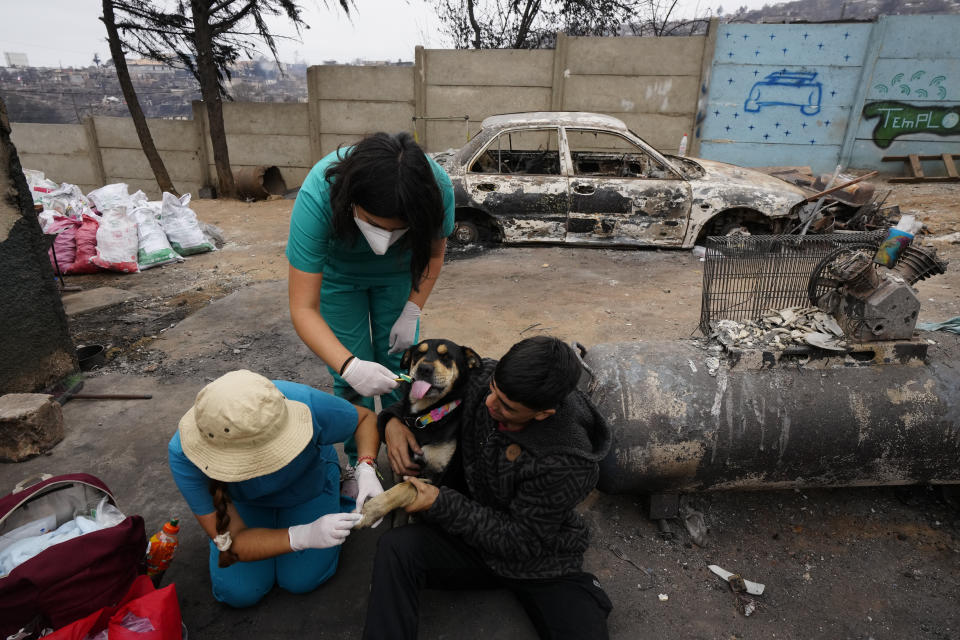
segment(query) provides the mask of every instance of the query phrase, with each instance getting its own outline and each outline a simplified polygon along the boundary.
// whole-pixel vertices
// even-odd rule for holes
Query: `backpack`
[[[57,628],[67,625],[104,607],[115,604],[124,597],[137,575],[143,573],[146,539],[143,519],[138,515],[124,517],[119,523],[52,545],[6,573],[0,568],[0,638],[5,638],[32,623]],[[89,515],[99,508],[105,513],[104,504],[115,505],[114,496],[101,480],[91,475],[79,473],[28,479],[18,484],[12,493],[0,499],[0,551],[6,549],[18,539],[54,530],[80,514]]]

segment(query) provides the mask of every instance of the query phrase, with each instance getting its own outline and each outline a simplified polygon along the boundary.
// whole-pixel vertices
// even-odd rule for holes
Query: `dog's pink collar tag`
[[[416,423],[419,428],[423,428],[432,423],[440,420],[448,415],[458,407],[459,407],[462,401],[458,399],[434,409],[424,415],[417,418]]]

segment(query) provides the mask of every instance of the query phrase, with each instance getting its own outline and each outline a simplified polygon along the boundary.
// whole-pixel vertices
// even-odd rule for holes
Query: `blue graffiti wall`
[[[709,82],[709,97],[705,108],[697,115],[698,123],[695,133],[700,139],[700,157],[747,166],[810,166],[816,172],[829,172],[838,164],[847,126],[850,121],[873,24],[818,24],[804,25],[720,24]]]
[[[960,15],[936,16],[899,16],[880,19],[875,29],[875,37],[879,39],[877,54],[864,75],[866,89],[864,103],[857,120],[849,161],[850,166],[879,168],[886,173],[901,173],[903,165],[899,163],[882,162],[883,156],[902,156],[910,154],[937,155],[947,153],[960,154]],[[931,175],[944,175],[942,161],[926,162],[923,169]]]

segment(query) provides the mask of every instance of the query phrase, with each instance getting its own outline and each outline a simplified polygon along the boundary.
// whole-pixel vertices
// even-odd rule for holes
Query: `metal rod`
[[[819,198],[864,180],[875,176],[880,173],[876,170],[856,178],[847,182],[843,183],[807,197],[803,202],[811,202]]]
[[[85,393],[79,393],[71,396],[71,398],[80,399],[128,400],[139,399],[152,399],[152,394],[107,394]]]

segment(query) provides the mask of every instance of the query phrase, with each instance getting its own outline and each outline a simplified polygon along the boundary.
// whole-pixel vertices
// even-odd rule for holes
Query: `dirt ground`
[[[927,487],[696,494],[685,499],[704,515],[709,530],[705,546],[694,545],[678,520],[659,525],[645,517],[643,499],[594,493],[582,508],[594,534],[585,565],[603,580],[615,604],[610,633],[614,638],[960,638],[960,512],[951,494]],[[76,343],[110,345],[109,363],[88,375],[91,386],[114,384],[119,373],[147,379],[140,386],[200,384],[231,368],[246,367],[328,388],[330,378],[305,347],[292,347],[284,315],[285,246],[291,199],[249,203],[197,200],[193,204],[201,220],[221,227],[228,242],[217,252],[188,258],[186,262],[131,275],[105,274],[68,278],[68,283],[86,288],[112,286],[132,291],[138,297],[121,305],[70,319]],[[697,334],[703,264],[689,251],[528,247],[452,249],[424,313],[422,335],[452,339],[496,358],[519,338],[546,332],[584,344],[686,338]],[[952,262],[946,274],[920,283],[921,321],[941,321],[960,314],[960,245],[937,240],[960,229],[960,185],[889,186],[895,189],[888,201],[923,219],[941,256]],[[269,628],[257,627],[258,617],[210,607],[201,594],[183,601],[184,617],[202,629],[198,637],[270,637]],[[449,629],[449,618],[472,615],[470,607],[453,596],[431,595],[421,637],[531,638],[529,627],[513,631],[482,626],[463,636]],[[759,610],[748,618],[737,612],[730,589],[704,568],[711,562],[768,585]],[[297,607],[278,597],[276,607]]]

